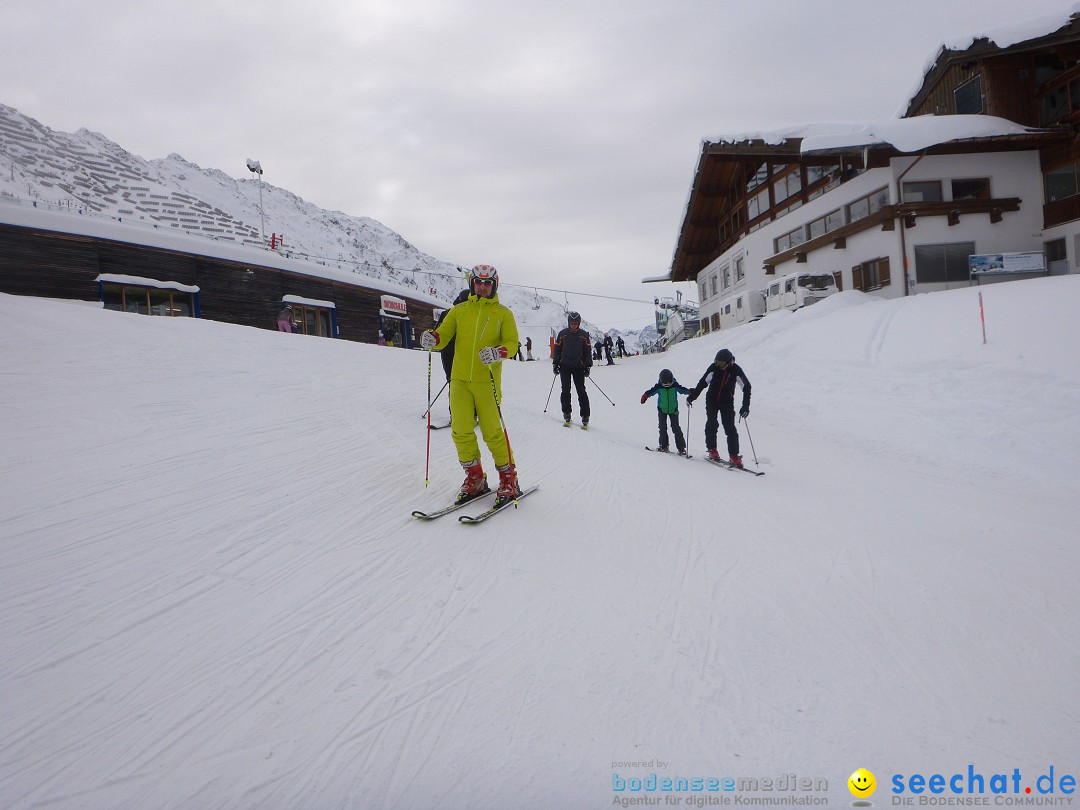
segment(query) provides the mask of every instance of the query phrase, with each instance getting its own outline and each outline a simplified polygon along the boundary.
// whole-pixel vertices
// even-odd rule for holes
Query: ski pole
[[[430,458],[431,426],[431,406],[429,405],[427,412],[427,445],[426,456],[425,479],[425,487],[429,486]],[[431,401],[431,397],[430,393],[431,387],[432,362],[430,350],[428,353],[428,374],[427,372],[428,389],[427,393],[429,402]]]
[[[429,388],[428,392],[429,402],[427,410],[421,415],[422,419],[430,416],[430,410],[441,395],[444,390],[446,390],[449,380],[445,383],[436,395],[434,400],[430,399],[430,367],[429,369]],[[430,365],[430,355],[429,357],[429,367]]]
[[[690,415],[692,411],[692,407],[690,403],[687,403],[687,425],[684,440],[684,444],[687,457],[690,457],[689,439],[691,432],[691,428]]]
[[[755,466],[760,466],[758,460],[748,425],[748,420],[744,418],[741,419],[746,429],[748,438],[751,445]]]
[[[493,372],[489,365],[488,368],[492,386],[493,394],[502,429],[503,431],[508,453],[508,463],[512,466],[515,482],[515,487],[519,492],[521,488],[516,486],[516,470],[513,469],[514,459],[507,429],[506,430],[505,421],[501,409],[498,392],[494,379]],[[517,498],[515,494],[514,501],[517,509]]]
[[[546,413],[548,409],[554,386],[557,375],[553,375],[551,387],[549,390],[549,394],[546,402],[545,407],[543,412]]]
[[[615,407],[615,403],[610,399],[599,385],[595,383],[589,375],[588,379],[593,382],[594,385],[609,402]]]

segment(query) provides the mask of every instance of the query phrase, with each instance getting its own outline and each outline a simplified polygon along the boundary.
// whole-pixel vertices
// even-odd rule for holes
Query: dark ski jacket
[[[676,381],[669,387],[665,387],[658,382],[644,394],[646,399],[654,394],[658,394],[658,399],[657,408],[659,412],[667,414],[677,414],[679,411],[678,398],[678,394],[689,395],[689,390],[682,386]]]
[[[593,359],[591,350],[592,346],[589,333],[579,327],[575,333],[568,326],[558,334],[555,343],[553,363],[560,368],[572,369],[591,368],[593,364]]]
[[[723,369],[718,368],[715,363],[710,365],[698,383],[688,397],[688,403],[694,401],[707,386],[706,405],[708,409],[716,408],[724,404],[733,405],[736,382],[741,380],[743,393],[742,406],[748,408],[751,395],[751,384],[741,367],[733,362]]]

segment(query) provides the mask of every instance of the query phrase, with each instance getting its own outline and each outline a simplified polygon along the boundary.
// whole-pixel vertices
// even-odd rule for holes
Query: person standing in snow
[[[741,382],[743,394],[739,417],[748,418],[751,392],[751,385],[742,368],[735,363],[733,354],[726,348],[718,351],[713,362],[686,399],[690,406],[707,386],[706,407],[705,442],[708,457],[713,460],[720,460],[717,448],[718,414],[725,431],[730,464],[742,466],[742,458],[739,452],[739,435],[735,425],[734,394],[737,381]]]
[[[660,373],[657,383],[641,396],[641,404],[645,404],[648,399],[655,394],[658,395],[657,409],[658,413],[659,441],[658,451],[669,452],[668,423],[674,436],[676,447],[679,455],[686,455],[686,442],[679,421],[678,394],[689,395],[689,390],[679,384],[669,369],[663,369]]]
[[[619,358],[621,359],[626,356],[626,349],[625,342],[621,334],[616,341],[616,346]]]
[[[534,359],[532,355],[532,343],[531,336],[528,336],[526,342],[527,361],[533,361]]]
[[[464,502],[490,491],[482,465],[475,429],[478,424],[500,476],[496,499],[497,505],[516,498],[520,492],[517,480],[516,469],[500,414],[502,361],[509,357],[510,347],[517,347],[519,335],[513,313],[500,303],[497,294],[498,278],[497,269],[489,265],[476,265],[468,273],[469,293],[466,300],[449,310],[439,330],[424,331],[420,345],[426,350],[443,350],[452,339],[456,344],[449,382],[452,436],[466,477],[460,488],[457,501]]]
[[[572,379],[577,392],[579,408],[583,427],[587,428],[590,417],[590,404],[585,384],[585,378],[589,376],[592,364],[590,333],[580,328],[581,316],[576,312],[571,310],[568,314],[568,326],[560,332],[555,341],[553,363],[553,373],[561,376],[561,403],[565,426],[569,426],[571,421],[571,398],[570,383]]]
[[[614,365],[612,350],[613,350],[613,341],[610,335],[605,335],[603,342],[604,351],[606,356],[606,365]]]
[[[291,306],[285,304],[279,312],[277,318],[277,327],[279,331],[291,333],[294,331],[293,326],[293,310]]]

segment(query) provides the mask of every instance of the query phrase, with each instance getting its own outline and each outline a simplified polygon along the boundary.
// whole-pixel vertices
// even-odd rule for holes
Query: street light
[[[263,243],[265,246],[265,222],[263,206],[262,193],[261,178],[263,170],[259,161],[249,158],[246,160],[247,169],[258,176],[260,221],[261,234]]]

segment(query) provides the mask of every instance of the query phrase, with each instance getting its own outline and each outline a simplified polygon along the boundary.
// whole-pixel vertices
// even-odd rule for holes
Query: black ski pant
[[[588,395],[585,385],[585,368],[571,368],[561,367],[560,371],[561,383],[561,395],[560,400],[564,416],[572,413],[571,406],[571,395],[570,382],[572,378],[577,394],[582,422],[588,422],[590,415],[590,404]]]
[[[669,445],[668,431],[667,429],[669,420],[670,425],[678,452],[684,453],[686,449],[685,439],[680,424],[678,413],[668,414],[658,410],[659,446],[666,449]]]
[[[705,443],[707,449],[717,449],[718,423],[722,423],[726,435],[728,455],[739,455],[739,435],[736,429],[734,403],[732,399],[714,406],[711,402],[706,408]]]

